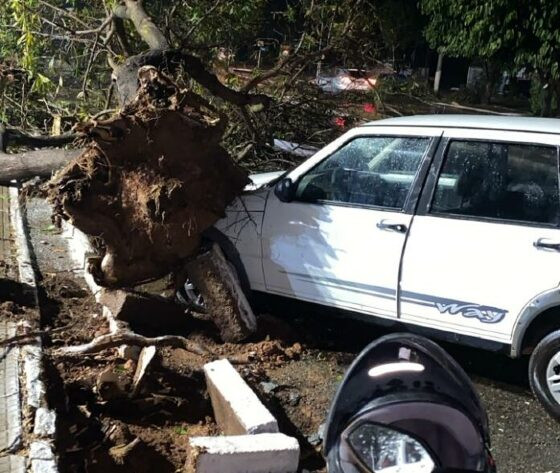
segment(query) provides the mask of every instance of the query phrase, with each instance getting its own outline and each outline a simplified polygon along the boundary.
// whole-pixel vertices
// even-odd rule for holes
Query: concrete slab
[[[224,434],[229,435],[238,435],[268,433],[278,433],[277,421],[261,402],[256,395],[231,364],[228,360],[224,359],[205,364],[204,369],[208,391],[210,395],[216,421]]]
[[[19,369],[18,364],[19,350],[16,346],[9,348],[4,348],[0,349],[0,451],[9,452],[14,452],[20,447],[22,439],[21,410],[19,380]],[[16,326],[13,322],[2,321],[0,324],[0,339],[4,339],[16,335]]]
[[[25,380],[27,395],[26,401],[28,406],[34,409],[41,407],[46,391],[42,378],[42,350],[40,342],[35,343],[37,344],[28,344],[23,347],[24,366]]]
[[[7,455],[9,456],[0,457],[0,473],[25,473],[26,470],[25,465],[25,458],[20,456],[12,455]]]
[[[32,288],[36,288],[36,282],[29,245],[27,234],[24,224],[25,220],[22,209],[19,203],[19,193],[17,188],[11,186],[9,193],[11,223],[17,250],[17,258],[19,270],[19,281],[27,285]]]
[[[297,471],[299,460],[299,445],[296,439],[280,433],[266,434],[214,437],[193,437],[189,439],[189,445],[188,462],[185,468],[186,473],[291,473]]]
[[[53,437],[55,433],[56,421],[56,411],[41,407],[36,410],[34,429],[34,435],[41,437]]]
[[[29,451],[29,459],[31,463],[31,473],[58,473],[55,456],[49,443],[44,441],[36,441],[31,443]]]
[[[0,260],[6,264],[0,265],[0,277],[11,279],[17,276],[15,271],[13,255],[13,242],[10,221],[10,209],[9,188],[0,186]]]

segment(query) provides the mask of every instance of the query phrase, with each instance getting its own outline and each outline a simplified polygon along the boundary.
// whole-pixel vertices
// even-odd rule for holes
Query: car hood
[[[264,186],[275,179],[282,175],[286,171],[273,171],[275,172],[270,172],[254,174],[250,175],[249,177],[251,181],[244,189],[246,191],[253,191],[258,189]]]

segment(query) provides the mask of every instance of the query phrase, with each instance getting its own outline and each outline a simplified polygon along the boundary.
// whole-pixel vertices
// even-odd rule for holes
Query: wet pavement
[[[560,472],[560,423],[550,417],[532,394],[528,384],[527,373],[527,359],[512,360],[504,356],[473,349],[445,346],[472,378],[489,414],[493,452],[500,473],[556,473]]]
[[[512,360],[506,356],[485,351],[449,344],[441,345],[459,362],[473,381],[488,412],[492,442],[492,451],[498,466],[498,473],[560,473],[560,423],[549,416],[531,393],[527,377],[528,359]],[[292,307],[277,305],[277,309],[272,312],[295,325],[299,333],[305,333],[321,349],[344,354],[343,359],[350,359],[357,354],[371,341],[389,332],[374,325],[352,320],[336,318],[322,313],[300,311],[297,318],[289,315],[294,313]],[[333,378],[333,385],[341,381]],[[334,392],[334,387],[329,391]]]

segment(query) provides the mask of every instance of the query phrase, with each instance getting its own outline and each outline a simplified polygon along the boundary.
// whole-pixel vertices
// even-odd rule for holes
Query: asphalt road
[[[441,345],[459,362],[473,381],[485,405],[489,416],[492,444],[492,452],[497,463],[499,473],[560,473],[560,422],[554,420],[548,415],[531,393],[527,377],[528,359],[512,360],[506,356],[485,351],[451,344]],[[318,348],[337,352],[357,354],[371,341],[388,332],[372,324],[351,320],[332,317],[314,309],[308,310],[296,309],[290,305],[275,304],[275,310],[269,311],[288,320]]]
[[[445,347],[461,364],[471,377],[486,407],[489,416],[492,442],[492,449],[500,473],[560,473],[560,423],[551,418],[532,395],[527,381],[527,360],[512,360],[507,357],[473,349],[446,346]]]

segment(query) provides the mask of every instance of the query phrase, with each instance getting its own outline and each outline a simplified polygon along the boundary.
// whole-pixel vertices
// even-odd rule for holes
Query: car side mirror
[[[275,186],[274,192],[280,201],[285,202],[290,202],[294,200],[297,185],[289,178],[284,178],[279,181]]]

